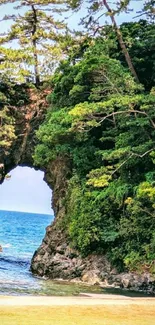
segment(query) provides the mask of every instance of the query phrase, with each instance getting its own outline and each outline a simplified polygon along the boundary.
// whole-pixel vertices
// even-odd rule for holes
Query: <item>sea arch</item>
[[[78,279],[91,283],[101,283],[109,281],[113,275],[114,285],[118,280],[118,274],[104,255],[91,254],[84,258],[80,256],[79,252],[71,247],[67,232],[67,225],[62,222],[66,212],[65,202],[66,198],[68,180],[71,174],[71,165],[67,158],[59,155],[55,160],[50,162],[45,166],[35,166],[33,159],[34,150],[37,143],[36,132],[40,125],[44,121],[48,106],[46,98],[51,89],[37,89],[33,87],[25,85],[16,85],[10,90],[10,85],[0,85],[0,93],[3,89],[4,97],[0,95],[0,183],[2,183],[11,170],[18,166],[24,166],[36,168],[44,172],[44,179],[50,188],[52,195],[52,207],[54,211],[55,218],[53,223],[46,228],[46,233],[41,245],[34,254],[31,265],[32,272],[38,275],[52,278],[73,279]],[[12,120],[13,122],[11,130],[14,131],[14,135],[10,141],[2,141],[4,135],[4,140],[8,139],[5,127],[5,113],[7,113],[6,122]],[[141,283],[149,286],[149,277],[144,280],[141,276]],[[124,274],[119,279],[120,286],[124,286]],[[131,283],[134,280],[131,275]],[[4,108],[7,103],[7,110]],[[6,148],[2,145],[6,143]]]
[[[67,176],[69,172],[69,168],[68,163],[64,157],[58,157],[47,165],[45,166],[35,166],[33,158],[35,147],[37,143],[36,132],[37,130],[44,120],[48,109],[47,96],[51,91],[51,89],[37,89],[28,85],[13,85],[10,91],[10,86],[4,84],[1,88],[5,96],[9,101],[9,105],[7,105],[7,117],[13,121],[14,135],[9,144],[5,149],[2,144],[0,148],[0,183],[2,184],[5,178],[10,172],[12,170],[18,166],[23,166],[34,168],[44,172],[44,181],[47,183],[51,190],[52,204],[52,210],[53,208],[55,218],[53,224],[47,227],[46,234],[41,246],[35,254],[35,262],[32,260],[32,271],[40,275],[50,275],[51,277],[55,277],[54,271],[51,274],[49,262],[55,252],[55,248],[64,243],[65,239],[64,240],[65,235],[58,227],[59,222],[63,217],[65,213],[64,200],[66,194],[67,180]],[[1,113],[0,117],[1,121],[1,130],[5,138],[5,126]],[[0,112],[3,112],[4,108],[3,102],[0,102]],[[13,92],[13,98],[9,94]]]

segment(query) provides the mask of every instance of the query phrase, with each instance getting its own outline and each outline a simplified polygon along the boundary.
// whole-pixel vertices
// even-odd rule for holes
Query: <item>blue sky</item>
[[[3,210],[24,211],[28,212],[32,212],[49,214],[53,214],[53,211],[51,209],[51,191],[47,185],[43,180],[43,172],[37,171],[31,168],[25,167],[17,167],[16,169],[12,170],[10,174],[11,176],[10,180],[6,180],[0,187],[0,209]],[[129,14],[131,15],[121,14],[117,19],[118,23],[125,21],[130,21],[135,16],[135,12],[140,10],[144,1],[142,0],[136,0],[132,2],[132,8],[134,8],[134,13]],[[83,10],[82,12],[70,16],[69,20],[69,24],[71,28],[76,28],[80,19],[81,15],[83,15]],[[9,15],[13,13],[13,5],[9,4],[9,5],[0,7],[0,20],[5,14]],[[9,28],[9,22],[5,21],[0,23],[1,28],[0,31],[1,33],[5,31]]]
[[[119,24],[125,21],[129,21],[133,20],[134,21],[133,17],[136,16],[136,12],[141,10],[145,0],[131,0],[131,3],[130,8],[134,11],[132,12],[131,10],[130,14],[121,13],[117,18],[117,21]],[[68,22],[69,25],[72,29],[77,28],[81,28],[77,26],[79,22],[81,17],[85,16],[87,12],[85,8],[86,8],[86,4],[83,5],[82,10],[76,13],[66,12],[64,15],[64,17],[69,17]],[[12,3],[13,4],[1,5],[0,8],[0,20],[6,15],[17,14],[17,12],[19,12],[19,9],[14,10],[15,2],[14,4]],[[6,20],[0,22],[0,33],[1,33],[8,30],[11,22]],[[107,18],[103,18],[105,22],[105,20],[109,22],[110,22],[110,18],[106,17]],[[21,15],[26,9],[24,8],[20,10]],[[58,14],[57,17],[58,19],[62,20],[62,16],[59,18]],[[86,3],[86,2],[87,1],[83,2]],[[111,0],[110,3],[112,3]]]
[[[53,214],[53,211],[51,209],[51,203],[52,191],[43,180],[44,174],[43,172],[34,170],[33,168],[23,167],[17,167],[8,174],[12,176],[9,180],[5,180],[3,184],[0,187],[0,210],[5,210],[22,211],[47,214]]]

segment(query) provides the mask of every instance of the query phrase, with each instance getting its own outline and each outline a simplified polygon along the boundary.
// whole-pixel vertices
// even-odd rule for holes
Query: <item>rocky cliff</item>
[[[34,254],[31,265],[31,270],[34,274],[48,278],[55,279],[69,280],[70,281],[77,282],[81,281],[93,285],[98,284],[104,287],[109,287],[124,288],[134,290],[143,291],[147,293],[155,293],[155,284],[154,277],[149,273],[149,269],[146,268],[144,273],[140,275],[140,274],[126,272],[120,273],[116,268],[115,269],[104,255],[91,254],[85,258],[80,256],[79,252],[71,247],[69,240],[65,232],[65,228],[63,229],[62,223],[66,213],[64,201],[66,196],[67,190],[68,180],[71,174],[71,169],[70,162],[64,157],[59,157],[49,165],[45,172],[45,180],[49,186],[53,191],[52,205],[55,215],[55,219],[52,225],[48,226],[46,229],[46,234],[41,245]]]
[[[92,254],[87,257],[82,258],[78,252],[70,246],[68,238],[62,225],[66,211],[64,202],[66,197],[68,181],[70,177],[71,169],[70,163],[66,157],[58,157],[56,160],[46,166],[45,170],[45,180],[53,192],[52,201],[52,205],[55,215],[55,219],[52,225],[49,225],[46,230],[46,234],[41,245],[35,253],[32,260],[31,269],[34,274],[47,277],[54,279],[61,279],[86,282],[92,284],[101,284],[104,286],[113,286],[140,289],[151,292],[155,292],[155,282],[147,269],[143,275],[139,275],[131,273],[120,273],[114,268],[113,268],[105,256]],[[0,147],[0,182],[2,183],[6,174],[18,165],[25,166],[35,167],[32,158],[36,141],[35,133],[41,123],[44,119],[48,105],[46,101],[48,90],[40,91],[36,89],[30,88],[24,86],[20,94],[17,86],[14,90],[14,102],[9,103],[7,113],[12,122],[14,135],[6,148]],[[5,139],[6,135],[4,128],[3,119],[1,113],[1,134]],[[1,104],[0,112],[3,112],[4,106]]]
[[[0,182],[2,183],[6,174],[18,165],[25,166],[33,167],[33,159],[32,157],[36,143],[35,133],[41,123],[44,119],[48,106],[46,101],[46,97],[48,93],[48,90],[44,90],[40,91],[35,88],[31,88],[25,85],[21,86],[16,85],[11,88],[4,84],[3,89],[4,97],[5,101],[4,102],[0,100],[0,119],[1,121],[0,132]],[[9,138],[10,129],[12,133]],[[5,118],[4,115],[4,111],[6,111]],[[6,124],[8,128],[6,133]]]
[[[45,173],[45,180],[53,191],[53,197],[52,204],[55,215],[55,219],[52,225],[48,226],[46,229],[46,234],[41,245],[34,254],[31,265],[31,270],[34,274],[48,278],[55,279],[69,280],[70,281],[77,282],[81,281],[93,285],[98,284],[104,287],[109,287],[124,288],[134,290],[143,291],[147,293],[155,293],[155,281],[153,276],[149,273],[149,269],[146,268],[144,273],[140,274],[125,272],[121,273],[115,268],[111,264],[106,257],[107,256],[96,254],[91,254],[85,258],[80,256],[79,252],[71,247],[69,240],[63,228],[62,223],[66,213],[64,201],[66,196],[67,188],[67,181],[70,176],[70,163],[64,158],[57,158],[57,160],[50,165],[50,163]]]

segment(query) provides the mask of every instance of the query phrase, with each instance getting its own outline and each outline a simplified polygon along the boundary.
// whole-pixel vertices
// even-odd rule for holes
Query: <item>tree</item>
[[[123,53],[125,57],[125,59],[129,68],[129,69],[137,82],[139,82],[139,80],[136,72],[134,67],[130,56],[124,41],[123,38],[121,31],[116,22],[115,17],[115,11],[112,10],[108,4],[109,3],[105,0],[103,0],[103,4],[106,8],[110,17],[114,28],[117,35],[117,38]],[[124,9],[126,6],[129,2],[130,1],[125,1],[127,4],[125,4],[125,7],[123,6]],[[119,8],[122,9],[122,6]],[[122,4],[122,1],[121,2]]]
[[[88,15],[82,19],[82,21],[85,25],[88,28],[90,24],[93,28],[94,32],[95,33],[103,28],[103,25],[100,25],[100,18],[104,16],[109,16],[111,20],[112,24],[113,27],[116,33],[119,44],[123,54],[124,54],[128,67],[131,73],[139,84],[139,80],[135,69],[133,65],[132,60],[130,56],[126,46],[120,29],[116,22],[115,15],[123,11],[127,10],[127,8],[130,2],[130,0],[121,1],[121,0],[115,4],[114,2],[114,8],[111,8],[108,2],[109,1],[104,0],[100,2],[96,1],[90,1],[89,0]],[[74,1],[69,1],[71,8],[74,9],[80,8],[81,6],[82,1],[76,1],[72,0]],[[106,8],[107,12],[103,12],[104,8]],[[95,30],[94,29],[94,24],[96,25]],[[101,11],[101,12],[100,16],[98,13]]]
[[[11,16],[5,16],[4,19],[13,19],[14,23],[11,25],[10,30],[1,37],[0,41],[1,45],[10,43],[12,41],[16,40],[18,43],[21,55],[21,56],[17,55],[17,60],[20,67],[19,73],[23,73],[24,76],[34,75],[35,83],[38,87],[41,78],[46,78],[47,75],[51,74],[51,69],[55,66],[62,55],[62,50],[60,45],[59,47],[59,41],[63,39],[65,35],[66,25],[58,21],[55,21],[51,14],[51,10],[47,6],[47,2],[26,0],[27,1],[21,1],[18,7],[18,11],[24,7],[28,7],[29,9],[24,15],[20,14]],[[49,10],[50,14],[47,14]],[[12,49],[12,55],[14,52]]]
[[[144,2],[143,9],[142,11],[139,11],[137,17],[140,17],[145,15],[146,16],[150,19],[152,20],[150,21],[154,21],[155,11],[155,1],[153,0],[148,0]]]
[[[142,86],[136,83],[126,68],[121,65],[120,61],[110,58],[102,37],[98,37],[85,50],[83,56],[73,65],[71,61],[62,62],[52,78],[53,92],[48,98],[51,108],[48,112],[46,120],[37,133],[39,144],[36,148],[34,159],[37,165],[44,166],[53,161],[59,156],[67,157],[70,161],[71,169],[71,175],[68,184],[67,196],[64,204],[67,212],[63,222],[63,226],[71,243],[75,247],[84,255],[96,251],[103,252],[108,255],[112,262],[123,269],[125,266],[131,270],[136,269],[142,270],[145,263],[150,265],[154,256],[154,238],[155,234],[154,209],[154,183],[155,179],[154,166],[155,149],[154,90],[152,89],[151,93],[145,92]]]
[[[140,83],[142,83],[147,91],[150,91],[154,85],[155,81],[155,54],[154,50],[155,44],[155,27],[154,23],[151,23],[146,20],[141,20],[137,22],[126,22],[120,25],[120,29],[127,49],[132,60],[134,66],[137,72]],[[99,49],[101,50],[105,49],[112,59],[113,58],[119,59],[122,64],[127,68],[127,64],[112,26],[106,25],[100,33],[100,37],[98,43],[103,47]]]

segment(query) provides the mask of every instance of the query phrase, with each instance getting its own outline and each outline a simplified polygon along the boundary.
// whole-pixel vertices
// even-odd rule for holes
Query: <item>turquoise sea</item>
[[[30,272],[30,263],[34,252],[40,245],[45,234],[45,229],[52,221],[54,217],[49,215],[8,211],[0,211],[0,244],[4,250],[0,254],[0,295],[78,295],[81,293],[86,293],[90,292],[95,293],[103,293],[107,294],[109,293],[138,296],[144,294],[128,292],[123,291],[125,290],[105,289],[101,288],[98,286],[90,286],[59,281],[54,281],[37,277]]]
[[[0,244],[4,250],[0,254],[0,294],[7,295],[25,294],[34,295],[34,294],[41,295],[75,295],[81,292],[87,292],[89,291],[98,292],[102,289],[96,287],[90,288],[91,287],[53,281],[36,277],[31,274],[30,269],[30,262],[34,252],[38,248],[41,243],[45,233],[45,228],[53,221],[53,216],[49,215],[8,211],[0,211]]]

